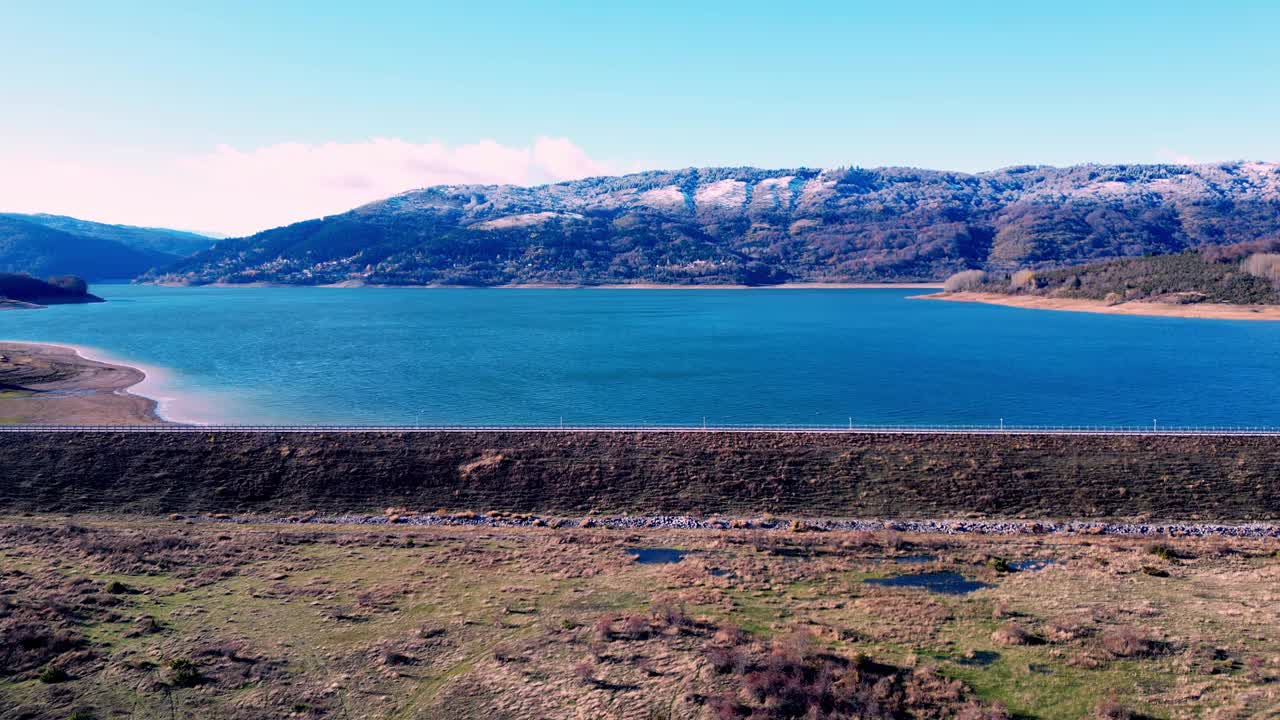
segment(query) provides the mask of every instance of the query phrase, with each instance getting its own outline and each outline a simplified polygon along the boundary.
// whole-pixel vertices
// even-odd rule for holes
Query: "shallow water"
[[[887,578],[871,578],[864,580],[865,583],[889,587],[917,588],[939,593],[959,595],[968,594],[990,586],[988,584],[969,579],[959,573],[940,571],[910,575],[899,575]]]
[[[681,562],[688,553],[681,550],[669,548],[649,548],[630,548],[625,551],[633,557],[638,564],[668,564]]]
[[[1279,424],[1280,323],[1108,316],[914,300],[915,290],[675,290],[192,288],[104,285],[93,288],[110,302],[0,313],[0,338],[78,344],[150,372],[141,392],[162,398],[162,412],[174,419],[255,423],[558,424],[648,423],[653,424],[848,424],[1093,424]]]
[[[911,555],[897,556],[890,558],[893,562],[905,564],[923,564],[938,561],[937,555],[921,554],[917,555]]]

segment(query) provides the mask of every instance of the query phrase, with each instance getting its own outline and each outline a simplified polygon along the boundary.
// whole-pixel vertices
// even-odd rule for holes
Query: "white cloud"
[[[283,143],[247,150],[224,145],[204,154],[178,157],[139,153],[115,153],[105,157],[64,159],[29,154],[0,155],[0,209],[15,212],[48,212],[107,222],[215,231],[239,235],[338,212],[411,189],[440,184],[536,184],[610,173],[610,166],[594,159],[566,138],[538,137],[529,147],[507,146],[491,140],[453,146],[437,143],[415,144],[398,139],[376,138],[365,142],[317,144]]]
[[[1160,162],[1184,165],[1196,165],[1201,163],[1190,156],[1168,148],[1161,148],[1156,153],[1157,158]]]

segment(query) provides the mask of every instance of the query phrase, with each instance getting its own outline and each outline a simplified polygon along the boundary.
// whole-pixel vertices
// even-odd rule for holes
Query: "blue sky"
[[[172,166],[230,149],[244,158],[280,146],[364,148],[375,138],[434,148],[448,158],[449,173],[420,173],[424,182],[471,178],[455,151],[488,142],[532,157],[539,138],[565,141],[581,156],[568,165],[531,160],[510,173],[485,164],[475,179],[535,182],[596,170],[747,164],[760,166],[909,165],[974,171],[1025,163],[1203,161],[1280,159],[1280,2],[890,3],[527,3],[121,2],[6,2],[0,29],[0,98],[0,157],[11,168],[56,161],[96,178],[130,175],[187,178]],[[75,198],[0,185],[0,209],[77,211]],[[358,162],[311,156],[320,166],[356,162],[352,184],[386,192],[377,161]],[[42,165],[31,176],[62,177]]]

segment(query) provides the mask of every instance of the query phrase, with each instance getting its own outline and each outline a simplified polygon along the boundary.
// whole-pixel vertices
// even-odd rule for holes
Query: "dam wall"
[[[1073,435],[918,433],[905,434],[766,432],[577,432],[490,430],[459,432],[8,432],[0,434],[0,512],[214,513],[379,512],[392,505],[416,510],[497,510],[548,513],[751,515],[763,513],[818,517],[935,518],[1129,518],[1220,521],[1280,520],[1280,436]]]

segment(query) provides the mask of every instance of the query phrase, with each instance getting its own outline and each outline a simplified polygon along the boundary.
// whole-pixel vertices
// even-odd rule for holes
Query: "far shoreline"
[[[1254,305],[1234,305],[1217,303],[1179,304],[1140,301],[1111,304],[1099,300],[1060,298],[1037,296],[964,291],[960,292],[942,292],[915,296],[910,299],[933,300],[987,304],[1026,309],[1090,313],[1096,314],[1197,319],[1260,321],[1280,321],[1280,306]]]
[[[584,284],[522,283],[494,285],[426,284],[405,285],[364,283],[360,281],[341,281],[343,282],[312,285],[267,282],[190,284],[174,283],[139,283],[158,287],[221,288],[227,289],[244,288],[312,288],[345,289],[440,289],[463,290],[515,289],[589,290],[593,289],[622,290],[788,290],[843,289],[864,290],[869,289],[940,290],[944,285],[940,282],[889,282],[881,283],[859,282],[800,282],[763,285],[727,284],[678,284],[644,283]]]

